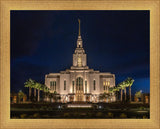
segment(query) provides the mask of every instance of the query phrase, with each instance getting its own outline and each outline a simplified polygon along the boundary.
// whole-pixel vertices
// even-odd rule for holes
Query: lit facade
[[[99,95],[104,92],[108,93],[109,91],[109,87],[114,87],[115,85],[115,75],[107,72],[108,73],[102,73],[102,72],[91,69],[87,66],[87,56],[83,47],[83,43],[80,32],[80,20],[79,22],[79,33],[77,43],[77,47],[73,55],[73,65],[69,68],[71,69],[67,69],[64,71],[60,71],[60,73],[50,73],[45,75],[45,84],[49,89],[50,87],[50,91],[52,94],[55,90],[61,97],[61,102],[62,102],[81,101],[93,102],[94,103],[99,102]],[[103,100],[106,102],[112,102],[116,99],[115,95],[111,95],[113,96],[109,99]]]

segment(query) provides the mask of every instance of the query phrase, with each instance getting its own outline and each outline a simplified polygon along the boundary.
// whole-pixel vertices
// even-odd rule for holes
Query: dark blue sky
[[[58,72],[64,70],[72,65],[72,55],[76,47],[76,42],[78,35],[78,18],[81,18],[81,33],[83,41],[83,46],[87,55],[87,63],[89,67],[102,72],[110,72],[115,74],[116,78],[116,85],[128,77],[131,77],[136,80],[132,87],[132,92],[134,93],[139,90],[145,92],[149,92],[150,88],[149,61],[149,11],[11,11],[11,91],[18,92],[20,89],[25,90],[24,83],[29,77],[37,81],[44,83],[45,74]]]

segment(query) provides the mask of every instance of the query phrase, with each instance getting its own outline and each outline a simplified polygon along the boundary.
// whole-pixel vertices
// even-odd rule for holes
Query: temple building
[[[105,92],[108,93],[109,91],[109,87],[114,87],[115,85],[115,75],[111,73],[107,72],[103,73],[102,72],[91,69],[87,66],[87,56],[83,47],[83,43],[80,31],[80,20],[78,20],[79,22],[79,33],[77,41],[77,46],[74,52],[73,57],[73,65],[69,68],[71,69],[67,69],[64,71],[60,71],[60,73],[50,73],[45,75],[45,85],[49,88],[51,93],[55,92],[61,96],[61,102],[65,103],[68,102],[79,101],[77,102],[83,101],[97,103],[95,102],[99,102],[99,95]],[[113,102],[117,99],[116,98],[114,94],[111,98],[105,100],[105,102]]]

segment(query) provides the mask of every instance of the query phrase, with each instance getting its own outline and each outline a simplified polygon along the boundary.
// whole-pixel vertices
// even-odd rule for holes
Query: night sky
[[[135,81],[132,87],[132,94],[140,90],[145,93],[150,93],[149,52],[149,11],[11,11],[11,92],[17,92],[20,90],[27,91],[24,87],[24,83],[27,79],[31,78],[44,84],[45,74],[52,73],[58,73],[62,70],[69,69],[72,64],[72,55],[76,47],[76,43],[78,35],[78,18],[81,18],[81,34],[83,42],[83,47],[87,55],[87,65],[95,70],[100,70],[100,72],[110,72],[115,74],[116,78],[116,84],[131,76]]]

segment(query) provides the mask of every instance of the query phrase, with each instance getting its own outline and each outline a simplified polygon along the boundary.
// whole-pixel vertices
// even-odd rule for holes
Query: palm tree
[[[125,81],[123,81],[122,89],[124,90],[125,98],[125,102],[126,100],[126,87],[128,87],[127,82]]]
[[[24,83],[25,86],[23,87],[29,87],[29,102],[31,99],[31,89],[34,88],[35,82],[34,80],[30,79],[28,80]]]
[[[123,81],[121,87],[124,91],[125,97],[125,102],[126,100],[126,88],[127,86],[125,81]]]
[[[49,91],[49,89],[47,90],[44,88],[48,86],[45,85],[40,83],[38,83],[38,88],[37,86],[38,90],[38,102],[40,99],[40,91],[50,92]]]
[[[110,87],[109,89],[110,97],[112,97],[114,92],[115,92],[114,89],[114,87]]]
[[[40,90],[42,90],[42,84],[37,82],[35,82],[34,88],[38,90],[38,98],[37,99],[39,103],[40,97]]]
[[[45,85],[37,82],[35,80],[29,79],[24,83],[25,87],[29,87],[29,101],[31,98],[31,89],[34,88],[34,97],[36,97],[36,90],[38,90],[38,97],[37,99],[39,102],[40,98],[40,91],[45,91],[43,92],[48,93],[49,92],[49,88]]]
[[[133,79],[130,77],[128,77],[125,81],[127,85],[128,88],[129,86],[129,91],[130,101],[131,103],[131,86],[133,85],[134,79]]]
[[[125,97],[125,102],[126,100],[126,86],[124,89]]]
[[[114,88],[112,87],[109,88],[109,93],[112,94],[114,93]]]
[[[122,88],[122,82],[118,84],[118,87],[121,91],[121,102],[122,100],[122,91],[123,93]]]
[[[127,91],[125,90],[126,88],[126,84],[124,80],[123,82],[122,82],[118,84],[118,88],[121,89],[121,102],[122,100],[123,90]],[[126,98],[126,91],[125,93],[125,100]]]
[[[116,102],[118,99],[118,95],[120,88],[118,87],[114,87],[113,91],[115,92],[116,96]]]
[[[41,86],[41,90],[42,90],[44,94],[44,98],[46,98],[47,95],[48,97],[49,91],[50,90],[46,85],[42,84]]]

